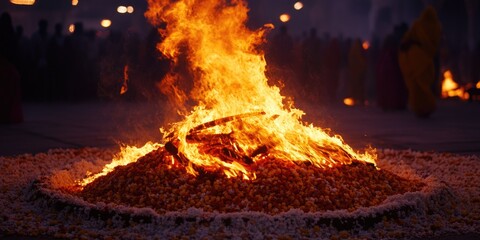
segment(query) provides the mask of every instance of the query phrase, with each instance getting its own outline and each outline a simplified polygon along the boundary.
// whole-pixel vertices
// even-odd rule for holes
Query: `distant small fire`
[[[452,72],[450,70],[446,70],[443,74],[444,78],[442,82],[442,90],[441,94],[442,98],[450,98],[457,97],[463,100],[468,100],[470,96],[469,95],[467,91],[466,93],[466,88],[465,86],[461,86],[454,80]]]

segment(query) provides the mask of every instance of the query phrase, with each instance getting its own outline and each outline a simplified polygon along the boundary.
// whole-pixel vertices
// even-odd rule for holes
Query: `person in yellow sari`
[[[430,116],[435,111],[436,105],[436,99],[432,87],[435,81],[435,75],[434,58],[440,46],[441,36],[441,24],[434,8],[429,5],[422,13],[420,17],[413,23],[411,28],[404,36],[401,43],[399,54],[399,62],[401,71],[405,81],[409,94],[409,105],[412,111],[419,117],[425,118]]]

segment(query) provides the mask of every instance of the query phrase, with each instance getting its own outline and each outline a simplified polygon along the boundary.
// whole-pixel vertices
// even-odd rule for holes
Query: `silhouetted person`
[[[66,78],[66,74],[65,70],[66,66],[65,61],[65,38],[63,34],[63,27],[61,23],[57,23],[54,28],[54,34],[50,39],[48,45],[47,57],[47,61],[51,82],[51,86],[52,95],[53,99],[58,100],[65,100],[66,84],[65,85]]]
[[[304,86],[306,90],[307,98],[313,101],[318,101],[319,97],[318,95],[321,94],[322,69],[322,43],[317,34],[316,29],[312,28],[308,36],[303,43],[302,52],[304,63],[303,76]]]
[[[376,71],[377,101],[378,106],[385,110],[406,110],[408,93],[400,68],[398,60],[398,53],[400,45],[400,42],[403,36],[408,29],[407,24],[402,24],[394,27],[394,32],[386,37],[382,46],[379,57]]]
[[[363,105],[365,101],[365,87],[367,75],[367,62],[366,53],[362,46],[362,41],[359,39],[355,39],[353,42],[348,55],[348,72],[347,95],[354,100],[356,105]]]
[[[80,100],[85,97],[87,90],[88,92],[87,73],[87,55],[89,50],[88,47],[88,40],[84,32],[83,23],[79,22],[74,24],[74,32],[69,36],[65,40],[65,49],[67,69],[67,76],[66,87],[67,99],[71,101],[76,101]]]
[[[11,17],[9,13],[5,12],[0,15],[0,52],[6,60],[13,64],[15,63],[17,43],[16,38],[15,32],[13,26]]]
[[[101,68],[100,69],[99,87],[98,91],[100,98],[114,99],[120,97],[120,92],[124,79],[124,68],[126,64],[126,58],[124,52],[124,44],[125,40],[121,32],[112,31],[104,41],[100,49],[100,60],[99,60]]]
[[[274,64],[279,67],[291,67],[293,59],[293,49],[294,45],[292,37],[288,33],[287,27],[284,25],[282,25],[278,34],[273,37],[270,47],[271,47],[270,52],[271,57]]]
[[[473,51],[472,68],[471,67],[472,75],[472,84],[474,85],[478,82],[476,81],[480,81],[480,41],[478,41],[475,46]]]
[[[50,85],[48,73],[47,60],[47,51],[49,38],[47,29],[48,29],[48,21],[43,19],[38,22],[38,29],[32,36],[31,40],[33,48],[33,55],[35,72],[35,76],[33,84],[33,90],[34,98],[38,100],[47,100],[50,96]]]
[[[293,70],[294,66],[294,43],[293,39],[290,35],[286,26],[282,25],[279,29],[279,31],[271,40],[267,54],[267,75],[269,79],[278,82],[282,85],[285,85],[286,87],[282,89],[286,95],[291,96],[296,95],[296,76]]]
[[[15,51],[16,47],[15,34],[10,15],[5,12],[0,17],[0,123],[18,123],[23,121],[23,118],[21,102],[21,95],[20,76],[14,64]]]
[[[327,43],[323,56],[323,74],[322,78],[324,78],[322,86],[326,91],[323,91],[326,95],[325,99],[330,102],[335,101],[337,92],[340,79],[341,54],[340,44],[338,38],[333,38]]]
[[[141,45],[142,48],[140,60],[141,62],[140,67],[143,74],[143,79],[145,82],[145,94],[147,94],[147,98],[151,99],[159,97],[166,97],[162,94],[160,95],[158,90],[155,86],[163,79],[165,75],[169,70],[170,64],[170,60],[157,50],[157,44],[163,40],[160,35],[156,27],[152,27],[150,31],[145,40],[145,43]]]
[[[433,7],[428,6],[422,13],[402,39],[399,56],[400,67],[409,93],[408,101],[412,111],[419,117],[424,118],[430,116],[434,111],[436,107],[436,100],[432,88],[435,81],[435,68],[434,59],[440,46],[441,34],[441,24]]]
[[[16,35],[18,47],[17,50],[17,62],[16,66],[21,76],[22,96],[24,100],[32,100],[32,94],[34,90],[33,85],[32,87],[35,74],[33,59],[33,55],[31,42],[29,38],[25,37],[24,32],[22,26],[16,26]]]

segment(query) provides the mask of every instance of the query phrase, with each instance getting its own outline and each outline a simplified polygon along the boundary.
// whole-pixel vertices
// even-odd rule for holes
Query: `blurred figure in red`
[[[0,17],[0,123],[19,123],[23,121],[23,117],[21,101],[21,78],[13,62],[14,60],[16,47],[15,34],[10,15],[5,12]]]
[[[325,86],[321,86],[325,88],[326,98],[328,102],[332,102],[336,99],[338,87],[340,79],[341,54],[341,50],[339,40],[336,38],[332,38],[327,44],[326,48],[324,52],[323,68]]]
[[[400,68],[398,60],[398,52],[401,40],[408,28],[407,24],[401,24],[394,27],[394,32],[386,37],[386,38],[381,49],[376,71],[377,101],[378,106],[385,110],[402,110],[406,109],[408,92]]]

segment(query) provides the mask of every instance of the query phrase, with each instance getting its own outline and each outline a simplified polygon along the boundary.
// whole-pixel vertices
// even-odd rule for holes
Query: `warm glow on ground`
[[[294,9],[299,10],[301,10],[304,6],[302,2],[299,1],[294,4]]]
[[[289,14],[281,14],[279,18],[281,22],[286,22],[290,21],[291,18]]]

